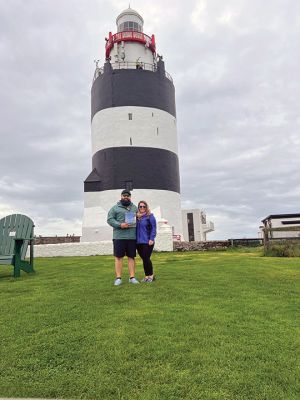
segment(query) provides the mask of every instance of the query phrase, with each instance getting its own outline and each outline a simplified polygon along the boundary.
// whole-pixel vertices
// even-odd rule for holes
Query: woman
[[[141,201],[138,203],[137,224],[137,250],[140,257],[142,258],[145,275],[143,282],[151,282],[155,279],[153,272],[153,266],[150,258],[153,250],[154,244],[154,240],[156,236],[156,220],[153,214],[151,213],[147,203],[145,201]]]

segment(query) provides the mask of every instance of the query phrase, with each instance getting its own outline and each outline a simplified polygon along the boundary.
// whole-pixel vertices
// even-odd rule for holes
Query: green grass
[[[170,253],[154,254],[153,259],[158,280],[152,284],[128,285],[126,271],[121,287],[113,287],[113,258],[108,256],[72,258],[37,259],[35,265],[37,274],[29,276],[24,273],[20,279],[11,279],[12,267],[0,266],[1,331],[0,342],[0,397],[14,397],[153,400],[175,399],[266,400],[295,400],[300,398],[299,383],[299,291],[300,259],[263,258],[259,249],[248,251]],[[142,269],[139,261],[136,275],[142,278]]]

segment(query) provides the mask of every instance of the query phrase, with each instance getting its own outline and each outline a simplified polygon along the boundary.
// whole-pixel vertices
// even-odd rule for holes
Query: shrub
[[[265,256],[278,257],[300,257],[300,242],[298,241],[282,241],[284,242],[270,243],[269,245],[265,252]]]

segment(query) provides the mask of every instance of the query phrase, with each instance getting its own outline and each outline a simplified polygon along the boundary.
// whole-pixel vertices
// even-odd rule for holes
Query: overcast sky
[[[144,17],[144,32],[149,35],[155,33],[158,53],[163,55],[167,71],[172,75],[176,90],[182,203],[185,208],[202,208],[215,224],[215,231],[207,236],[211,239],[225,239],[233,237],[257,237],[261,219],[270,214],[300,212],[300,133],[300,92],[299,82],[300,60],[299,42],[300,32],[300,2],[296,0],[200,0],[196,1],[164,0],[133,0],[130,5]],[[83,182],[91,170],[90,109],[90,91],[96,58],[103,64],[105,39],[109,31],[116,32],[115,18],[129,5],[127,0],[0,0],[0,132],[1,136],[0,217],[17,212],[26,214],[34,220],[37,234],[45,235],[80,234],[83,211]]]

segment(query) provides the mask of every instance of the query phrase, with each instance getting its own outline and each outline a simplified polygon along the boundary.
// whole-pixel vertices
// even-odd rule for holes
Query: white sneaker
[[[114,285],[114,286],[118,286],[121,285],[122,281],[121,278],[117,278],[116,280],[115,278]]]
[[[139,284],[139,282],[134,276],[133,278],[129,278],[129,283],[135,284]]]

